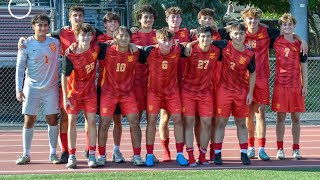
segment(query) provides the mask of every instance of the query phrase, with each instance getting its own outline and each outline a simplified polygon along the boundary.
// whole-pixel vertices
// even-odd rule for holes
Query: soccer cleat
[[[216,165],[222,165],[223,163],[221,156],[221,152],[217,153],[219,154],[215,154],[214,163]]]
[[[302,159],[302,157],[300,153],[299,149],[295,149],[294,151],[293,149],[292,155],[294,159],[298,160]]]
[[[19,158],[16,160],[16,164],[18,165],[22,165],[30,163],[30,159],[31,161],[30,156],[26,155],[21,155],[17,157]]]
[[[59,164],[60,162],[60,161],[57,155],[55,154],[50,154],[49,159],[51,163],[52,161],[52,164]]]
[[[61,156],[60,159],[60,163],[64,164],[67,163],[68,163],[69,154],[68,151],[64,151]]]
[[[180,154],[177,154],[176,158],[176,162],[181,166],[188,166],[188,164],[189,164],[187,160],[184,156],[185,155],[178,153]]]
[[[140,155],[134,155],[132,158],[132,163],[136,166],[144,166],[145,164],[145,163],[142,159]]]
[[[279,149],[277,152],[276,158],[280,160],[286,159],[285,158],[284,150],[283,149]]]
[[[196,162],[194,157],[192,156],[193,157],[189,157],[189,159],[188,163],[190,167],[194,167],[197,166],[197,162]]]
[[[248,149],[247,154],[247,155],[249,159],[253,159],[255,156],[255,150],[253,147],[252,149]]]
[[[251,163],[251,162],[247,154],[242,152],[241,153],[241,160],[243,165],[250,165]]]
[[[119,150],[115,151],[114,150],[112,157],[112,161],[118,163],[125,163],[125,160],[122,154]]]
[[[149,167],[155,166],[154,165],[154,155],[152,154],[147,154],[146,157],[145,165]]]
[[[84,153],[83,155],[85,159],[88,159],[89,157],[89,151],[90,150],[86,149],[85,148]]]
[[[98,167],[99,166],[101,167],[105,166],[106,160],[106,156],[99,156],[96,163]]]
[[[96,159],[94,154],[90,154],[88,160],[88,166],[91,168],[97,167],[97,164]]]
[[[71,155],[70,157],[69,155],[68,162],[66,165],[67,168],[73,169],[77,167],[77,161],[75,155]]]
[[[159,159],[157,159],[154,155],[154,161],[153,159],[154,163],[159,163],[160,162]]]
[[[258,155],[258,159],[265,161],[269,161],[270,159],[270,158],[267,153],[263,150],[260,150]]]

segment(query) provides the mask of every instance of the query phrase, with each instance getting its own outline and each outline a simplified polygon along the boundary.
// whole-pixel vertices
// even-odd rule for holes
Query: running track
[[[123,129],[122,141],[120,149],[128,162],[120,164],[111,162],[113,145],[112,130],[110,130],[107,146],[107,162],[105,167],[92,169],[88,168],[86,160],[83,157],[83,152],[85,145],[84,133],[82,129],[78,130],[77,147],[78,168],[74,170],[68,170],[64,164],[53,165],[48,162],[48,154],[49,150],[48,143],[47,131],[35,131],[33,141],[31,148],[31,163],[27,165],[16,165],[15,161],[22,152],[22,142],[21,131],[0,131],[0,174],[32,174],[78,172],[103,172],[126,171],[150,171],[173,170],[216,169],[266,169],[289,168],[320,168],[320,126],[302,127],[301,132],[301,140],[300,145],[301,149],[301,153],[304,158],[301,160],[295,160],[291,158],[291,151],[292,141],[290,128],[286,128],[284,148],[287,160],[278,160],[275,158],[276,152],[276,146],[275,127],[268,128],[266,150],[271,157],[271,161],[264,162],[257,159],[252,160],[252,165],[248,166],[242,166],[240,159],[239,146],[237,141],[235,128],[227,128],[226,132],[225,141],[222,152],[224,163],[221,167],[211,164],[206,166],[202,165],[195,167],[179,167],[174,161],[167,163],[160,163],[151,168],[147,167],[136,167],[130,163],[132,151],[130,140],[130,136],[128,127]],[[158,134],[156,135],[155,154],[161,162],[162,152]],[[142,128],[143,132],[142,147],[142,155],[145,156],[145,128]],[[170,147],[173,159],[175,156],[175,145],[171,137]],[[195,144],[195,155],[197,158],[198,152]],[[173,130],[171,129],[170,134],[173,138]]]

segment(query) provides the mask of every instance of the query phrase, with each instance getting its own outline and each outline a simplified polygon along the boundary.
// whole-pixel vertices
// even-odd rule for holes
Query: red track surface
[[[49,149],[47,131],[35,131],[31,149],[31,163],[27,165],[16,165],[15,162],[17,156],[22,154],[22,142],[21,131],[0,131],[0,174],[26,174],[49,173],[84,172],[89,172],[140,171],[178,170],[211,169],[265,169],[288,168],[320,168],[320,127],[302,127],[301,132],[301,140],[300,144],[303,160],[293,160],[291,154],[292,139],[290,127],[286,129],[284,148],[287,160],[278,160],[275,158],[276,152],[276,146],[275,127],[267,129],[267,137],[266,150],[271,157],[271,160],[266,162],[256,159],[252,160],[252,165],[248,166],[241,165],[239,147],[235,128],[227,128],[222,152],[224,163],[222,166],[211,164],[206,166],[200,165],[197,167],[181,167],[173,161],[168,163],[160,163],[151,168],[147,167],[136,167],[130,163],[132,152],[129,130],[125,127],[123,130],[122,140],[120,149],[127,161],[126,163],[119,164],[111,162],[113,146],[112,131],[110,129],[107,147],[107,162],[105,167],[92,169],[87,167],[87,162],[83,157],[83,152],[85,145],[84,132],[79,130],[77,141],[77,150],[78,168],[74,170],[68,170],[64,164],[53,165],[49,163],[48,159]],[[162,153],[162,149],[160,143],[159,136],[156,134],[155,155],[161,162]],[[175,158],[175,149],[174,138],[171,138],[170,148],[172,153],[172,157]],[[142,155],[145,156],[145,128],[143,128],[142,151]],[[171,129],[170,135],[173,137],[173,130]],[[198,156],[197,149],[194,156]],[[197,148],[195,144],[195,149]]]

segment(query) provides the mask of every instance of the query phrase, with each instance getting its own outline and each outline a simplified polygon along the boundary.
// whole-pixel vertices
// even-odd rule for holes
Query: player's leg
[[[189,166],[197,166],[197,164],[194,157],[194,150],[193,145],[194,135],[193,130],[194,128],[195,116],[184,116],[185,126],[185,134],[186,150],[188,154],[189,160]]]
[[[86,110],[84,113],[85,118],[87,123],[87,133],[89,137],[89,151],[88,166],[92,168],[97,166],[95,155],[96,149],[97,134],[96,123],[96,109],[93,110],[95,111],[89,112]],[[92,104],[96,105],[96,101]]]
[[[216,121],[218,119],[214,116],[212,119],[211,128],[211,132],[210,147],[210,161],[213,161],[214,159],[215,152],[214,151],[215,134]]]
[[[292,145],[293,152],[292,154],[294,159],[300,159],[303,157],[300,154],[300,148],[299,144],[300,138],[300,113],[298,112],[294,112],[292,113],[291,114],[291,119],[292,121],[291,128],[293,140],[293,147]]]
[[[248,131],[248,157],[250,158],[254,158],[255,156],[254,141],[255,143],[255,125],[254,120],[255,112],[258,110],[259,104],[255,102],[252,102],[249,106],[249,113],[247,118],[246,119],[246,124]]]
[[[60,98],[60,129],[59,138],[60,136],[59,142],[62,154],[61,155],[60,159],[60,163],[67,163],[68,161],[69,156],[68,147],[68,135],[67,137],[68,131],[68,116],[65,109],[62,107],[64,107],[63,103],[63,99],[62,90],[63,89],[59,88],[60,92],[59,96]]]
[[[124,156],[123,158],[122,154],[120,150],[120,146],[122,133],[122,116],[121,114],[120,107],[117,105],[115,112],[115,113],[113,116],[113,131],[114,145],[112,159],[113,162],[122,163],[126,162],[125,161]],[[120,112],[117,112],[117,109],[119,109]]]
[[[285,156],[283,146],[284,142],[285,126],[286,113],[284,112],[277,112],[276,132],[277,140],[277,153],[276,158],[281,159],[285,159]]]
[[[160,115],[159,130],[160,140],[163,150],[163,162],[169,162],[171,161],[171,157],[169,147],[170,138],[169,137],[169,121],[170,117],[166,110],[165,109],[161,109],[160,111]]]
[[[194,134],[196,141],[196,143],[200,154],[200,139],[201,125],[200,118],[198,112],[197,112],[195,116],[194,127]]]
[[[222,165],[223,163],[221,155],[222,146],[224,138],[225,130],[225,128],[227,124],[229,118],[227,117],[222,117],[218,116],[216,121],[215,138],[215,146],[214,144],[215,154],[214,163],[217,165]]]
[[[248,141],[248,132],[247,130],[245,117],[241,118],[237,117],[235,117],[235,121],[237,128],[237,136],[239,141],[241,156],[241,160],[244,165],[249,165],[251,164],[250,160],[247,155]]]
[[[69,157],[68,162],[66,166],[68,168],[76,168],[77,166],[77,162],[75,154],[76,154],[76,147],[77,129],[76,131],[78,112],[73,112],[75,113],[70,112],[69,113],[67,108],[68,118],[68,137],[69,153]]]
[[[105,166],[106,158],[106,145],[108,137],[108,133],[112,120],[112,118],[107,116],[101,116],[100,114],[98,129],[98,148],[99,156],[97,161],[97,165],[100,166]]]
[[[37,90],[32,90],[26,86],[23,90],[23,91],[25,98],[23,103],[22,101],[22,114],[24,114],[24,125],[22,133],[23,147],[23,155],[19,156],[15,163],[19,165],[30,163],[30,150],[33,137],[34,128],[33,128],[36,121],[36,115],[39,109],[40,105],[40,92],[36,91]]]

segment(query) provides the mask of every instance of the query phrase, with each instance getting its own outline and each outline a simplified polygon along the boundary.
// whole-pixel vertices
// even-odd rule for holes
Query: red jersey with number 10
[[[169,95],[173,92],[179,92],[178,84],[177,79],[177,69],[178,61],[179,59],[181,54],[181,50],[180,45],[175,45],[177,46],[173,46],[171,52],[167,55],[161,55],[159,48],[154,48],[151,50],[147,60],[149,67],[149,68],[148,91],[159,95]]]
[[[246,44],[250,45],[252,49],[255,53],[256,67],[256,79],[269,78],[270,76],[269,53],[270,39],[267,27],[259,26],[258,32],[255,34],[250,34],[247,30],[246,33],[245,44]]]
[[[243,89],[249,90],[249,65],[253,63],[253,69],[254,67],[254,52],[246,48],[243,52],[241,52],[235,49],[232,44],[232,41],[229,41],[227,45],[222,51],[222,74],[219,84],[232,91],[233,90],[241,91]]]
[[[107,50],[105,54],[104,63],[102,74],[102,79],[101,84],[102,88],[102,92],[110,93],[116,96],[126,95],[130,94],[130,93],[133,88],[133,83],[135,71],[135,66],[138,61],[139,51],[132,54],[129,52],[120,52],[117,50],[117,46],[113,45],[113,46],[107,48]]]
[[[297,39],[293,42],[288,40],[283,37],[285,36],[279,36],[276,40],[273,47],[274,47],[276,54],[276,65],[275,82],[275,86],[288,87],[301,87],[302,85],[301,79],[300,52],[300,48],[301,44]]]
[[[95,68],[98,55],[100,49],[98,45],[94,42],[92,42],[89,49],[81,54],[77,54],[71,51],[66,53],[67,68],[71,67],[70,66],[70,62],[72,63],[73,69],[73,70],[70,75],[69,75],[67,84],[68,90],[68,96],[77,100],[84,99],[91,96],[94,93],[96,93],[95,82],[96,73]]]
[[[198,43],[198,45],[197,45],[193,47],[191,56],[187,58],[187,61],[186,66],[181,85],[181,87],[184,91],[188,91],[195,94],[196,95],[206,95],[211,94],[212,84],[211,79],[213,76],[213,71],[214,73],[216,66],[217,68],[218,59],[220,55],[220,49],[214,45],[210,45],[210,49],[206,52],[202,52]]]

